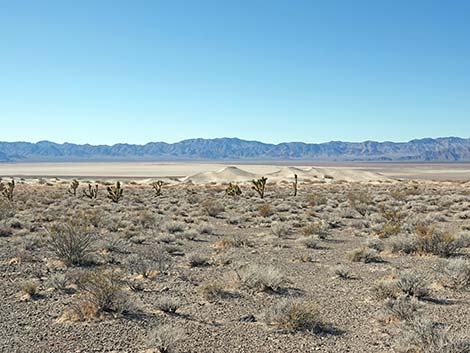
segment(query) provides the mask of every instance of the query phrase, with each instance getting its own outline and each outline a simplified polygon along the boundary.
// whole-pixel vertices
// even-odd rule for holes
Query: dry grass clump
[[[363,248],[356,249],[350,252],[349,255],[350,260],[354,262],[361,262],[366,263],[381,262],[383,261],[379,254],[377,250],[368,248],[366,247],[361,247]]]
[[[224,285],[221,281],[217,280],[211,280],[213,281],[208,281],[201,284],[197,287],[197,292],[203,297],[207,300],[212,301],[226,297],[228,293],[227,292]]]
[[[344,279],[351,279],[352,277],[352,275],[350,269],[346,268],[345,266],[339,265],[335,267],[334,272],[339,278]]]
[[[289,236],[290,232],[290,227],[287,225],[283,223],[273,223],[275,224],[271,225],[271,233],[275,236],[279,238],[285,238]]]
[[[312,333],[318,333],[323,332],[326,326],[320,317],[317,307],[313,302],[287,299],[282,301],[268,309],[263,315],[263,319],[267,324],[273,326],[280,331],[291,333],[305,331]]]
[[[311,249],[315,249],[319,248],[319,244],[318,240],[315,237],[311,236],[307,236],[309,237],[301,238],[298,241],[306,248]]]
[[[283,274],[275,268],[270,266],[264,266],[253,264],[242,267],[239,271],[236,272],[240,283],[244,287],[253,290],[257,292],[264,292],[269,291],[276,292],[280,292],[283,287],[286,284],[286,280]]]
[[[176,221],[171,221],[166,223],[165,222],[164,228],[171,234],[180,233],[184,231],[186,227],[184,223]]]
[[[13,235],[13,230],[11,228],[4,225],[0,224],[0,237],[11,237],[9,236]]]
[[[197,254],[190,254],[188,258],[188,262],[191,267],[199,267],[208,266],[210,263],[210,261],[208,257]]]
[[[268,217],[272,215],[273,213],[272,205],[269,203],[264,203],[263,205],[259,206],[258,211],[259,215],[263,217]]]
[[[23,294],[29,298],[31,298],[33,299],[38,295],[39,291],[39,284],[37,281],[33,280],[27,280],[29,281],[25,281],[22,285],[22,290]]]
[[[96,237],[95,233],[91,231],[89,227],[80,224],[69,222],[71,223],[60,223],[53,226],[49,232],[48,244],[50,249],[54,252],[56,256],[68,265],[83,265],[91,261],[92,247],[96,241]]]
[[[175,313],[179,309],[181,305],[180,301],[174,298],[170,297],[161,297],[156,300],[155,304],[158,309],[166,313],[171,313],[171,314]]]
[[[184,339],[184,331],[179,328],[167,325],[163,325],[158,327],[151,330],[148,334],[147,340],[149,347],[156,350],[161,353],[170,353],[175,352],[175,347],[177,343]]]
[[[316,222],[308,224],[300,229],[300,233],[304,236],[308,236],[315,235],[320,239],[326,239],[328,235],[328,227],[322,222]]]

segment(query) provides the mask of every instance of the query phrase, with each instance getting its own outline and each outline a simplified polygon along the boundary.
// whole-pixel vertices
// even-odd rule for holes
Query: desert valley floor
[[[0,164],[1,185],[0,190],[0,352],[403,352],[470,353],[470,168],[469,164],[422,165],[353,165],[293,166],[253,165],[120,163],[82,164]],[[267,176],[264,198],[253,187],[252,181]],[[298,193],[294,196],[294,174],[298,175]]]

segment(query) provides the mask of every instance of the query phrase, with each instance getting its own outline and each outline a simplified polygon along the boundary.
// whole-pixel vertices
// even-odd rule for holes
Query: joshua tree
[[[88,190],[83,190],[83,195],[91,199],[95,199],[97,198],[98,190],[98,184],[95,184],[93,187],[89,182],[88,185]]]
[[[242,192],[239,186],[236,184],[229,183],[228,187],[226,188],[225,193],[230,196],[239,196],[243,193]]]
[[[262,178],[255,180],[254,178],[252,181],[253,184],[252,189],[253,189],[258,193],[262,200],[264,198],[265,186],[266,186],[267,178],[265,177],[260,177]]]
[[[73,179],[68,190],[67,191],[71,194],[75,196],[76,196],[77,191],[79,184],[78,180],[74,179]]]
[[[6,197],[10,202],[13,201],[15,185],[15,183],[14,179],[13,179],[5,185],[0,179],[0,191],[4,197]]]
[[[164,182],[160,180],[156,181],[155,181],[150,184],[154,190],[154,193],[157,197],[161,195],[162,185],[163,187]]]
[[[293,184],[294,192],[294,197],[297,196],[298,186],[298,175],[296,174],[294,174],[294,180]]]
[[[121,185],[119,181],[117,181],[115,186],[111,186],[107,187],[108,194],[107,197],[111,199],[113,202],[118,203],[121,198],[123,194],[123,188],[121,188]]]

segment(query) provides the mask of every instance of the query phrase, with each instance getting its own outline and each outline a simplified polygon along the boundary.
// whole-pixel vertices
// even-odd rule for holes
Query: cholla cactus
[[[93,187],[89,182],[88,185],[88,190],[83,190],[83,195],[91,199],[96,199],[98,194],[98,184],[95,184]]]
[[[119,181],[117,181],[115,186],[111,186],[107,187],[108,194],[107,197],[111,199],[113,202],[118,203],[121,198],[123,194],[123,188],[121,188],[121,185]]]
[[[154,190],[155,196],[157,196],[157,197],[161,195],[162,186],[164,185],[164,182],[160,180],[156,181],[155,181],[150,184]]]
[[[296,174],[294,174],[294,180],[293,184],[294,192],[294,197],[297,196],[298,186],[298,175]]]
[[[79,184],[78,180],[74,179],[73,179],[68,190],[67,189],[68,193],[69,193],[75,196],[76,196],[77,191]]]
[[[15,183],[14,179],[13,179],[5,185],[0,179],[0,191],[4,197],[6,197],[10,202],[13,201],[15,185]]]
[[[265,186],[266,186],[267,178],[265,177],[260,177],[262,178],[255,180],[254,178],[252,181],[253,184],[252,189],[253,189],[258,193],[262,200],[264,198]]]
[[[229,183],[228,187],[226,188],[225,193],[230,196],[239,196],[243,193],[242,192],[239,186],[236,184]]]

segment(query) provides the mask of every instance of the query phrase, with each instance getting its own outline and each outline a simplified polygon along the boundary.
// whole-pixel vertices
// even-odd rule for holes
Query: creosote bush
[[[67,223],[59,223],[53,226],[49,231],[48,246],[55,253],[57,257],[64,261],[68,265],[80,265],[88,263],[93,250],[92,247],[96,240],[96,234],[89,228],[91,227],[78,223],[71,222]]]

